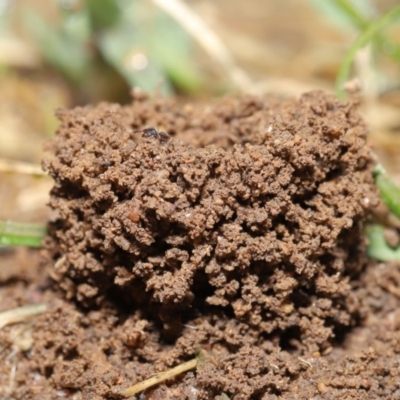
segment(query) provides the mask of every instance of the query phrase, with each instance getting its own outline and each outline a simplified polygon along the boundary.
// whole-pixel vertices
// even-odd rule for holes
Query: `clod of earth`
[[[103,105],[58,111],[62,123],[55,138],[48,146],[55,156],[44,161],[44,167],[55,180],[49,204],[54,211],[49,227],[48,250],[55,261],[52,276],[67,297],[89,307],[111,301],[132,310],[140,309],[156,322],[167,340],[177,340],[186,321],[218,314],[242,326],[242,334],[230,338],[228,330],[224,341],[236,346],[263,338],[271,340],[285,348],[292,347],[314,352],[328,346],[338,331],[355,323],[359,315],[359,307],[350,289],[351,280],[357,277],[364,265],[363,225],[377,199],[372,177],[373,160],[365,142],[366,128],[353,105],[340,102],[320,92],[304,94],[299,100],[262,99],[253,97],[222,99],[211,105],[184,106],[169,100],[151,100],[136,92],[131,106]],[[155,126],[171,136],[167,142],[152,136],[144,138],[136,131]]]

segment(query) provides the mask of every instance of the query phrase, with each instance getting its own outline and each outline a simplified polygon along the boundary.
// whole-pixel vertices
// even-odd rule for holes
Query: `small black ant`
[[[164,144],[168,142],[170,138],[170,136],[166,133],[162,131],[158,131],[156,128],[152,127],[148,127],[141,130],[137,130],[133,132],[142,132],[142,137],[147,138],[154,138],[158,139],[161,144]]]

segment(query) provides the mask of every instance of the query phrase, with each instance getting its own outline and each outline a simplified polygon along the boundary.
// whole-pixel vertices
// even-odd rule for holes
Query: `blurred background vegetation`
[[[183,101],[201,101],[227,93],[275,94],[296,96],[307,90],[320,89],[334,92],[339,70],[347,89],[360,87],[361,110],[370,126],[370,141],[382,163],[395,179],[400,183],[400,24],[398,0],[267,0],[77,0],[0,0],[0,194],[1,202],[0,219],[40,222],[46,221],[47,212],[45,206],[51,183],[49,179],[13,172],[13,168],[1,167],[10,160],[40,164],[43,142],[53,135],[57,125],[53,110],[59,107],[69,107],[102,101],[128,102],[132,87],[139,87],[155,95],[172,95]],[[363,35],[366,39],[349,54],[352,44]],[[390,13],[390,20],[381,20]]]

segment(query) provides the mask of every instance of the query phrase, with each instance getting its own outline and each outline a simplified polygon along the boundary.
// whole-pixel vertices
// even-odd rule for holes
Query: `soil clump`
[[[234,319],[253,340],[296,340],[308,351],[316,351],[329,344],[336,329],[353,324],[359,316],[348,283],[362,269],[365,249],[362,228],[370,207],[375,201],[370,150],[365,144],[366,128],[352,105],[342,104],[318,91],[287,102],[255,98],[235,99],[227,98],[214,105],[185,107],[168,100],[149,101],[145,96],[136,97],[130,106],[105,105],[58,112],[62,123],[50,147],[56,157],[43,163],[56,182],[50,196],[50,206],[55,212],[49,228],[53,239],[48,245],[56,263],[52,275],[68,297],[88,306],[110,300],[133,310],[140,309],[158,321],[166,338],[176,340],[181,334],[183,324],[196,316],[221,313]],[[172,136],[169,140],[160,140],[156,130],[146,129],[142,139],[137,131],[149,126],[160,126]],[[234,339],[232,345],[243,344]]]

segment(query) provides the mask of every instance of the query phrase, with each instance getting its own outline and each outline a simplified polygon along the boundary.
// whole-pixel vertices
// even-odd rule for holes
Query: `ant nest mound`
[[[163,330],[175,337],[179,337],[179,327],[190,319],[214,313],[231,319],[256,338],[272,339],[312,350],[324,347],[343,327],[350,326],[359,318],[360,308],[350,290],[365,262],[363,225],[376,198],[372,176],[373,163],[370,150],[365,143],[366,127],[352,104],[342,103],[320,92],[304,94],[298,101],[251,97],[222,99],[210,105],[183,105],[164,99],[152,101],[137,93],[130,106],[104,105],[59,111],[61,126],[49,147],[55,156],[43,162],[55,182],[49,202],[53,212],[49,225],[50,237],[46,245],[55,263],[51,275],[68,297],[88,306],[111,301],[132,309],[141,309],[159,322]]]

